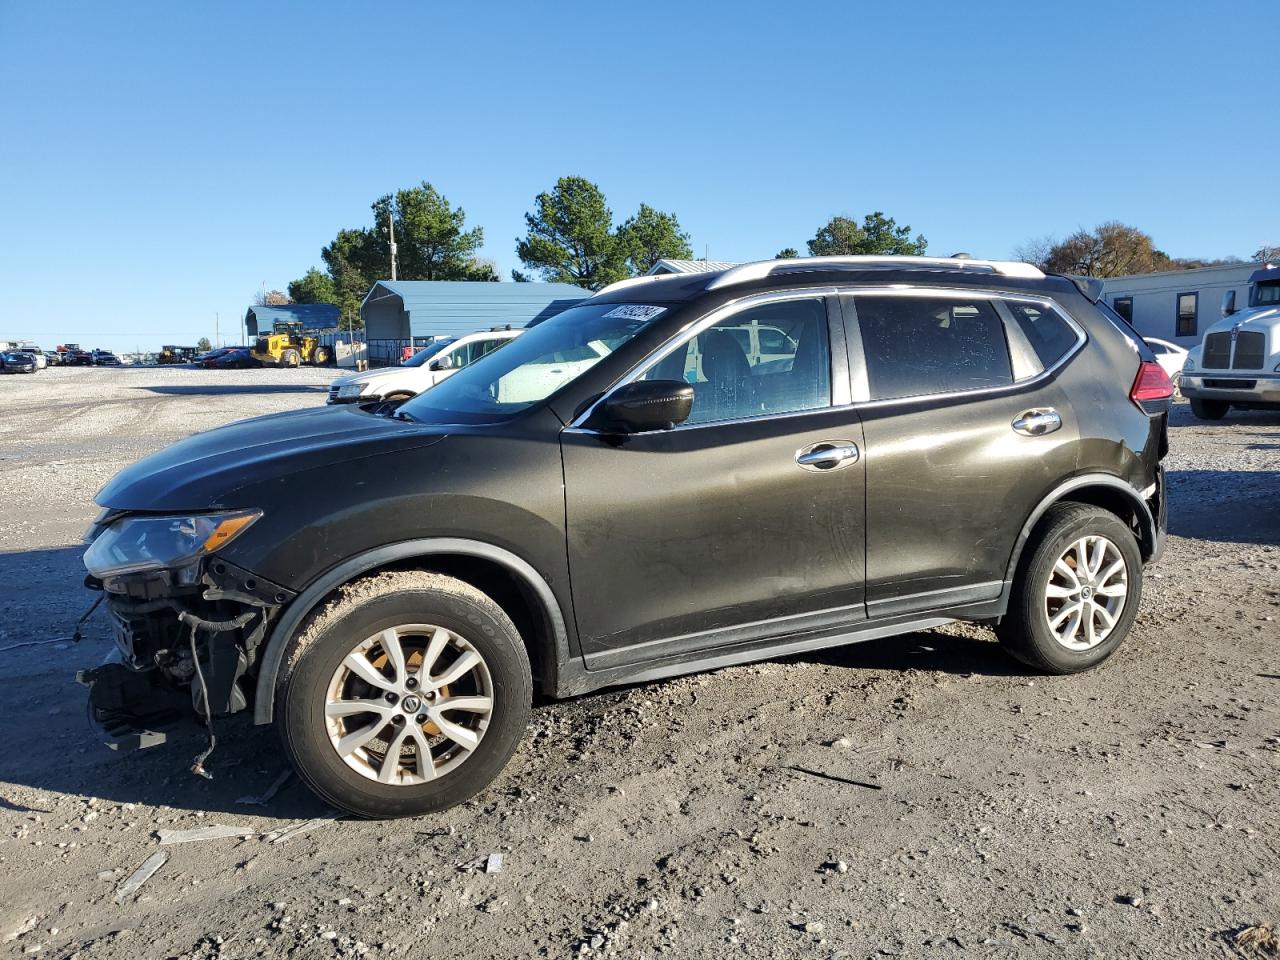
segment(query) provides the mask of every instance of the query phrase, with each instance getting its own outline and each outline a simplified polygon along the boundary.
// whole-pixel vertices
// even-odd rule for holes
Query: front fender
[[[555,596],[546,582],[530,564],[509,551],[483,542],[454,538],[433,538],[392,544],[362,553],[331,569],[307,587],[285,610],[276,622],[259,658],[253,721],[262,725],[272,722],[277,676],[288,644],[307,615],[336,588],[370,571],[398,562],[435,556],[466,556],[496,562],[521,579],[536,598],[550,627],[550,639],[540,658],[548,674],[553,689],[558,689],[560,668],[569,661],[570,651],[564,615]]]

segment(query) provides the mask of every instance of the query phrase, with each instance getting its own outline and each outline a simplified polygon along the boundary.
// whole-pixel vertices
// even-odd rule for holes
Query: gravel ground
[[[0,953],[90,957],[598,956],[799,957],[951,956],[1202,957],[1248,955],[1234,940],[1241,929],[1280,920],[1280,657],[1280,414],[1241,413],[1217,425],[1194,422],[1184,403],[1174,410],[1170,459],[1171,537],[1166,557],[1152,574],[1130,642],[1101,670],[1067,679],[1030,675],[1003,656],[986,630],[956,627],[541,705],[509,772],[475,801],[435,817],[391,823],[319,820],[293,835],[268,835],[327,813],[293,778],[262,806],[240,802],[267,789],[285,769],[272,733],[235,720],[224,723],[209,782],[186,772],[197,741],[119,757],[92,741],[74,671],[98,661],[110,646],[104,619],[93,618],[84,641],[0,653],[0,716],[11,747],[0,754]],[[0,646],[64,635],[87,602],[76,540],[95,511],[91,496],[118,468],[188,433],[238,418],[322,402],[328,371],[145,369],[52,369],[34,377],[0,377]],[[156,832],[230,824],[254,835],[162,846]],[[121,883],[156,853],[168,858],[135,895],[118,896]],[[483,869],[491,853],[504,854],[500,873]]]

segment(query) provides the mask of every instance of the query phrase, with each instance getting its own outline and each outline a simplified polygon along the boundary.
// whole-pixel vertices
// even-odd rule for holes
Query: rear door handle
[[[1027,436],[1041,436],[1054,432],[1062,427],[1062,419],[1059,413],[1051,408],[1036,408],[1024,412],[1018,418],[1013,421],[1011,426],[1014,431]]]
[[[859,452],[857,445],[850,440],[830,440],[812,444],[798,451],[795,457],[796,463],[804,469],[815,471],[830,471],[850,465],[858,460]]]

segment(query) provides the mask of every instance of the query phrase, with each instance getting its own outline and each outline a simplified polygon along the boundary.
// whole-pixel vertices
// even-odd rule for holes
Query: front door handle
[[[795,460],[798,465],[805,469],[813,471],[828,471],[841,468],[856,462],[859,456],[859,451],[856,444],[848,440],[832,440],[814,443],[796,452]]]
[[[1051,408],[1036,408],[1024,412],[1018,418],[1013,421],[1011,426],[1014,431],[1027,436],[1041,436],[1054,432],[1062,427],[1062,419],[1059,413]]]

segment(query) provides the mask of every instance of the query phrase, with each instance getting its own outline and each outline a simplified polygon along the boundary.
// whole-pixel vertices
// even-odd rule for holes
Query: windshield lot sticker
[[[655,319],[667,309],[659,306],[632,304],[625,304],[617,307],[604,314],[602,318],[621,318],[648,321]]]

